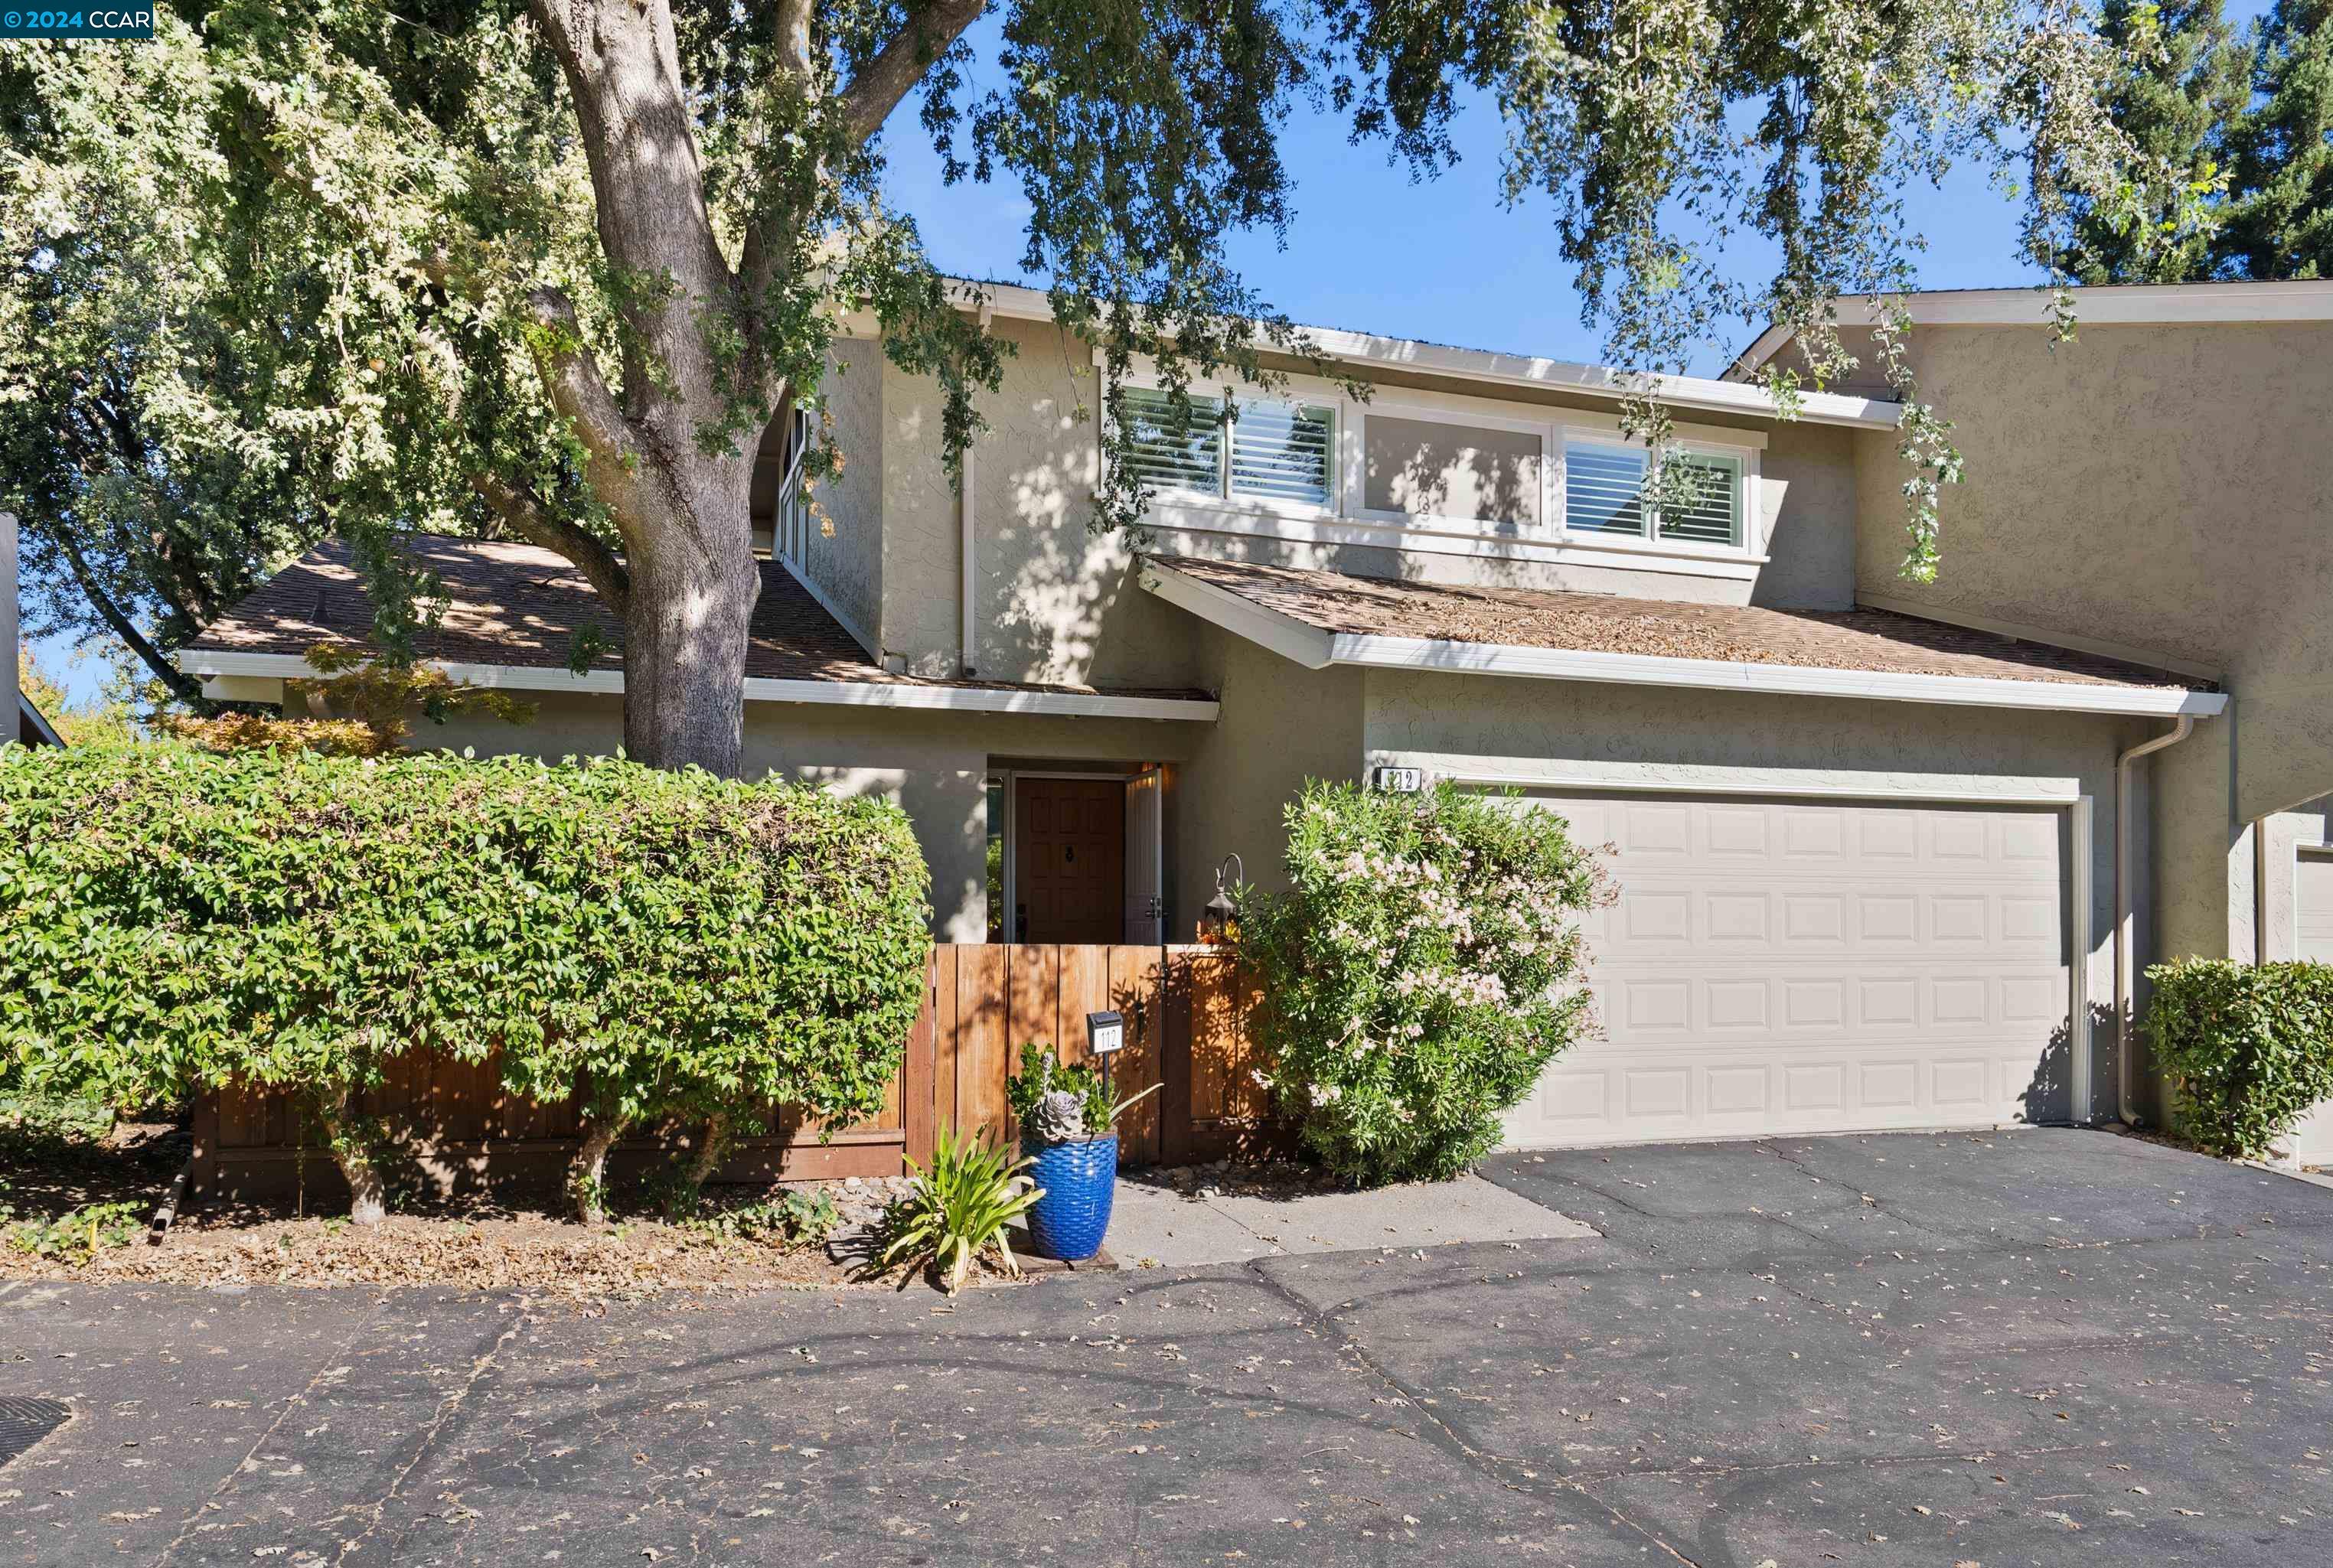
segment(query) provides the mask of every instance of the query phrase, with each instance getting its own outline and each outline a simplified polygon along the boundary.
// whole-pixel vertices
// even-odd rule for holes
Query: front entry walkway
[[[1483,1168],[1504,1190],[1597,1227],[1601,1238],[1322,1252],[1197,1268],[1071,1275],[957,1298],[875,1290],[658,1300],[601,1309],[439,1292],[0,1288],[0,1393],[69,1401],[73,1420],[0,1471],[0,1563],[535,1563],[576,1568],[679,1564],[1474,1564],[1920,1565],[2284,1564],[2333,1562],[2333,1190],[2098,1133],[2028,1131],[1499,1155]]]

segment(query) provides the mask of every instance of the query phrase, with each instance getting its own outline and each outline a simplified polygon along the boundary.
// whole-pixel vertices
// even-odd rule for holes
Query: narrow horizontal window
[[[1571,441],[1565,445],[1565,525],[1567,531],[1644,536],[1646,531],[1645,488],[1647,474],[1647,453],[1622,445]]]
[[[1334,412],[1325,406],[1243,401],[1231,429],[1230,491],[1233,495],[1326,506],[1331,502],[1334,440]]]
[[[1127,423],[1124,461],[1136,478],[1151,491],[1197,491],[1222,494],[1223,406],[1220,398],[1195,396],[1188,397],[1189,421],[1178,430],[1170,394],[1159,389],[1128,387],[1124,391]]]
[[[1742,464],[1737,458],[1677,452],[1668,460],[1691,499],[1683,507],[1673,502],[1660,510],[1657,536],[1664,540],[1735,546],[1742,542],[1741,521]]]

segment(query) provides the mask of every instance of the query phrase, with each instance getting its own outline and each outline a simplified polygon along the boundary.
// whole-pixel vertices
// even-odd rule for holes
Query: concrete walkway
[[[1119,1180],[1107,1246],[1123,1267],[1186,1267],[1286,1255],[1427,1248],[1457,1244],[1593,1238],[1592,1228],[1470,1173],[1451,1183],[1401,1185],[1363,1192],[1311,1192],[1284,1196],[1259,1196],[1202,1184],[1188,1192],[1160,1180]]]

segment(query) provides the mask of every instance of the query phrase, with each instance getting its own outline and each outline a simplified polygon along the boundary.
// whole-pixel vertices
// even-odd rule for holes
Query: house
[[[2333,759],[2309,695],[2323,669],[2326,480],[2311,449],[2333,396],[2333,284],[2213,286],[2155,306],[2090,291],[2079,342],[2051,350],[2034,292],[1917,300],[1912,351],[1967,454],[1970,482],[1946,497],[1945,569],[1930,588],[1903,583],[1898,407],[1869,386],[1807,394],[1791,420],[1748,378],[1790,343],[1771,333],[1724,378],[1664,383],[1702,498],[1688,514],[1655,516],[1619,424],[1617,375],[1544,359],[1330,330],[1315,339],[1370,396],[1300,374],[1283,389],[1234,388],[1236,420],[1170,441],[1154,387],[1132,392],[1153,507],[1140,538],[1094,535],[1096,352],[1055,327],[1042,293],[991,285],[984,307],[1017,348],[956,490],[942,468],[936,387],[889,367],[868,335],[838,343],[830,404],[849,466],[807,506],[786,432],[767,442],[754,515],[769,550],[747,670],[747,764],[901,801],[933,866],[936,934],[953,942],[1185,942],[1231,856],[1259,883],[1274,879],[1284,806],[1308,776],[1496,788],[1611,847],[1621,896],[1589,930],[1604,1037],[1568,1053],[1509,1121],[1516,1143],[1563,1143],[2104,1118],[2152,1111],[2154,1086],[2120,1025],[2136,971],[2161,952],[2253,952],[2263,885],[2311,908],[2324,820],[2299,808],[2333,789]],[[542,704],[532,727],[460,722],[430,741],[554,754],[611,750],[620,740],[620,661],[568,673],[571,636],[601,614],[571,566],[526,547],[432,539],[418,545],[450,598],[420,650],[462,676],[523,690]],[[331,546],[283,572],[180,655],[219,694],[273,701],[302,678],[303,649],[370,625],[354,567]],[[2320,927],[2277,904],[2278,942]]]

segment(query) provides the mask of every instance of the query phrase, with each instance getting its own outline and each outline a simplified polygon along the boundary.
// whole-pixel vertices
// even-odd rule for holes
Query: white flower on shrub
[[[1527,1095],[1547,1060],[1587,1029],[1589,1011],[1575,983],[1584,957],[1574,922],[1603,898],[1591,848],[1574,845],[1555,817],[1519,813],[1453,789],[1398,798],[1346,786],[1312,785],[1290,814],[1286,893],[1243,894],[1240,944],[1263,989],[1250,1028],[1272,1072],[1253,1075],[1297,1121],[1307,1143],[1341,1174],[1361,1181],[1449,1175],[1496,1143],[1499,1111]]]

